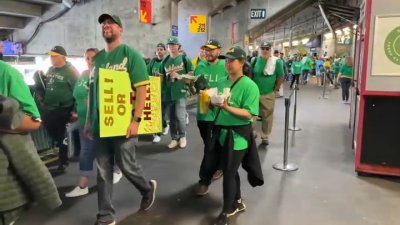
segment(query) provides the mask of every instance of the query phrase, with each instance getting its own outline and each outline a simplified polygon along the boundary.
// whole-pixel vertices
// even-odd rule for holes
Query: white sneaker
[[[163,135],[167,135],[169,132],[169,128],[170,128],[168,124],[163,130]]]
[[[181,139],[180,137],[179,143],[179,147],[182,148],[186,148],[187,144],[187,142],[186,137],[182,137]]]
[[[185,117],[186,119],[186,125],[189,125],[189,116],[187,112]]]
[[[151,142],[155,143],[159,143],[161,141],[161,137],[158,135],[154,135],[153,141]]]
[[[82,188],[78,186],[76,187],[75,187],[72,191],[65,194],[65,196],[69,198],[83,196],[83,195],[87,195],[89,192],[89,191],[88,187],[84,188]]]
[[[123,175],[122,176],[122,172],[116,173],[118,172],[114,172],[113,175],[113,184],[117,184],[119,182]]]
[[[172,140],[168,146],[169,149],[173,149],[177,147],[178,145],[178,141],[174,140]]]

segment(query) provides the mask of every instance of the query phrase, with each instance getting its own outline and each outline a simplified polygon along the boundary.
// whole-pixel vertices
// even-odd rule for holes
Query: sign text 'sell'
[[[266,9],[251,9],[250,14],[250,18],[253,19],[265,19],[266,17]]]

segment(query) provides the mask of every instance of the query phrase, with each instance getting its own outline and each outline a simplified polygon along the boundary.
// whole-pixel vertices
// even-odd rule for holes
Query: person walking
[[[342,91],[342,103],[347,104],[349,104],[350,103],[349,98],[349,90],[351,85],[353,74],[353,59],[350,57],[346,57],[345,60],[344,64],[341,67],[338,75],[338,79],[341,85]]]

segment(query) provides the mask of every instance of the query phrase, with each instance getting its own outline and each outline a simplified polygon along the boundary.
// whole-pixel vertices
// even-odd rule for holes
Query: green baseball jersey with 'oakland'
[[[74,87],[79,74],[79,73],[76,69],[71,63],[67,62],[64,66],[60,68],[50,67],[46,75],[46,87],[44,101],[44,108],[51,110],[55,109],[60,108],[70,107],[74,105],[73,92]]]
[[[175,79],[170,79],[170,72],[174,70],[179,74],[186,74],[191,71],[193,71],[193,66],[190,60],[186,57],[186,68],[182,59],[185,56],[179,55],[175,58],[172,58],[172,56],[166,57],[163,62],[163,67],[160,68],[160,73],[166,76],[164,79],[165,89],[166,96],[165,97],[167,101],[175,101],[179,99],[187,97],[188,91],[189,90],[188,85],[182,82]],[[185,72],[185,67],[187,70]]]
[[[87,102],[89,87],[89,71],[85,71],[78,79],[75,86],[73,94],[75,100],[76,106],[76,111],[78,115],[78,123],[82,128],[85,124],[86,120],[87,108]]]
[[[151,76],[160,76],[160,68],[162,64],[162,60],[160,60],[156,58],[155,58],[151,60],[147,67],[148,71],[148,74]]]
[[[277,59],[276,61],[275,70],[273,74],[271,75],[264,75],[264,69],[267,65],[267,60],[261,57],[258,57],[255,64],[253,68],[254,81],[257,85],[260,92],[260,95],[266,95],[272,93],[275,89],[275,87],[277,79],[284,75],[284,71],[283,60]]]
[[[217,87],[218,82],[222,79],[226,80],[228,75],[225,68],[225,62],[224,60],[220,60],[215,64],[210,64],[207,62],[199,63],[195,70],[194,74],[195,76],[204,75],[205,79],[209,82],[208,83],[209,88],[213,88]],[[200,114],[200,101],[198,96],[197,107],[197,120],[206,121],[214,121],[215,117],[215,110],[212,110],[210,108],[206,114]]]
[[[24,81],[22,74],[17,70],[11,66],[4,62],[0,60],[0,95],[13,98],[19,102],[20,106],[20,110],[31,117],[36,119],[40,118],[39,110],[36,105],[28,87]]]
[[[149,78],[146,65],[140,53],[134,49],[124,44],[122,44],[110,52],[106,52],[103,48],[94,58],[93,67],[91,71],[91,79],[93,79],[94,84],[90,85],[91,95],[90,101],[91,123],[92,132],[94,136],[99,136],[99,94],[98,90],[99,82],[99,69],[103,68],[111,70],[124,71],[128,72],[131,81],[134,87],[137,87],[149,84]]]
[[[228,100],[228,104],[233,107],[238,108],[244,109],[253,115],[258,115],[259,111],[259,100],[260,94],[257,86],[248,76],[244,76],[237,83],[231,91],[230,96]],[[221,109],[221,110],[216,120],[215,124],[225,126],[234,126],[247,125],[252,123],[252,119],[245,119],[232,114],[229,112]],[[248,143],[246,139],[238,134],[234,132],[233,134],[234,144],[234,150],[244,150],[248,148]],[[224,88],[229,88],[234,84],[227,79],[222,79],[217,85],[219,91],[223,91]],[[227,134],[227,130],[222,129],[220,133],[219,141],[222,146],[225,141]]]

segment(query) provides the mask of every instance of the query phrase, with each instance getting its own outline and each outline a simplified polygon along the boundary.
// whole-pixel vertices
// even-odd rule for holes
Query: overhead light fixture
[[[283,47],[289,47],[290,43],[288,42],[284,42],[282,43]]]
[[[343,28],[344,33],[345,32],[349,32],[351,29],[348,27],[344,27],[346,28]]]
[[[249,50],[253,50],[253,46],[250,45],[249,48]]]
[[[337,30],[334,32],[338,35],[341,35],[342,34],[342,30]]]
[[[259,46],[257,45],[256,44],[255,49],[258,49]]]
[[[296,46],[299,45],[299,41],[297,40],[293,41],[292,42],[292,46]]]
[[[358,27],[356,23],[354,26],[353,24],[353,29],[358,29],[356,28]]]
[[[309,38],[305,38],[301,40],[302,44],[307,44],[308,43],[310,39]]]

